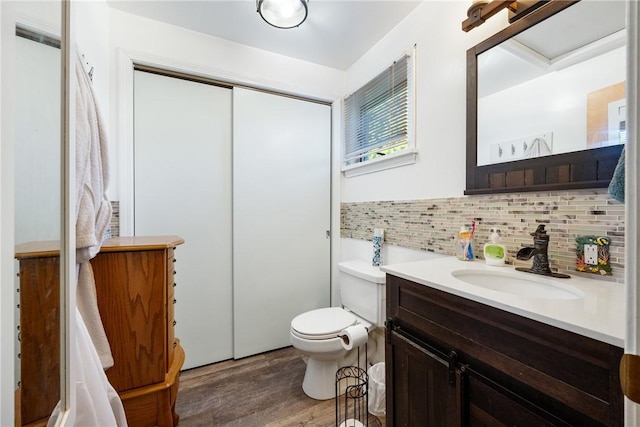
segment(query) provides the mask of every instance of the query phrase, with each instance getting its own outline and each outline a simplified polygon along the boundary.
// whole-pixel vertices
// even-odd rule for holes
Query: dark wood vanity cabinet
[[[387,274],[386,390],[387,394],[387,426],[623,426],[623,397],[620,386],[618,368],[623,349],[615,346],[400,278]]]

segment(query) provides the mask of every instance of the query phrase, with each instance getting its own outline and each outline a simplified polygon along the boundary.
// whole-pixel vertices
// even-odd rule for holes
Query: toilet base
[[[313,358],[309,358],[302,386],[303,390],[307,396],[317,400],[326,400],[335,398],[335,378],[338,367],[338,360],[318,360]]]

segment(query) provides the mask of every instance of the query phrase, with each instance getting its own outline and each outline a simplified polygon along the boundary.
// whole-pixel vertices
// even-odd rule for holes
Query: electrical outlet
[[[586,264],[591,265],[598,265],[598,250],[597,245],[593,244],[585,244],[584,247],[584,260]]]

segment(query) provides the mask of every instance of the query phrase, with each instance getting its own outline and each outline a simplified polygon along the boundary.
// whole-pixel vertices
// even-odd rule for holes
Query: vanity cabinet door
[[[571,425],[544,411],[527,400],[487,378],[474,372],[467,367],[463,367],[466,394],[465,399],[466,426],[472,427],[525,426],[547,427],[554,426],[568,426]]]
[[[463,392],[461,372],[455,366],[450,374],[449,362],[436,354],[435,350],[424,347],[388,328],[386,352],[387,356],[387,378],[392,380],[386,385],[387,391],[387,425],[394,426],[410,426],[433,427],[462,426],[462,396]]]

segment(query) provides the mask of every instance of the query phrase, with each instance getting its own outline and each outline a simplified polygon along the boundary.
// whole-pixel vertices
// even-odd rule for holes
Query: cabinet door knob
[[[176,326],[177,322],[175,319],[173,322],[173,326]]]
[[[176,304],[177,301],[174,297],[173,302],[173,304]]]
[[[173,287],[176,287],[177,285],[177,284],[175,281],[173,284]]]

